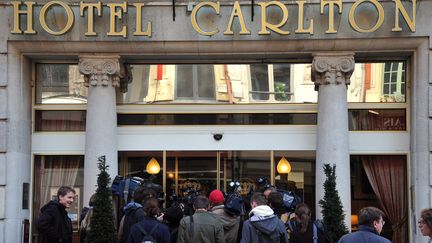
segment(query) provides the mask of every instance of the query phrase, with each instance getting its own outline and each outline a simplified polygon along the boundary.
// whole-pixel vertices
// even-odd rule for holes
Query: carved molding
[[[315,54],[312,64],[311,77],[315,85],[315,90],[318,91],[320,85],[336,84],[336,85],[340,84],[349,85],[350,83],[350,78],[354,70],[355,64],[353,53],[348,54],[342,54],[338,55],[332,54]]]
[[[119,87],[120,85],[121,72],[120,63],[120,56],[80,56],[79,65],[79,69],[80,73],[84,75],[85,86],[107,86],[111,83],[112,87]]]

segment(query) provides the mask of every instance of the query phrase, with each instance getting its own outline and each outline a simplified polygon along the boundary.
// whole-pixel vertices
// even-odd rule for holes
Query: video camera
[[[241,185],[239,181],[231,181],[229,185],[229,189],[230,193],[226,196],[224,207],[225,212],[232,215],[240,216],[245,214],[245,211],[243,203],[243,199],[240,195],[239,193],[241,189]]]
[[[111,190],[114,195],[124,199],[127,203],[131,197],[132,198],[134,192],[140,185],[146,188],[151,189],[155,191],[159,202],[164,202],[164,194],[162,186],[158,184],[152,183],[151,180],[145,180],[140,177],[128,177],[116,176],[111,186]]]
[[[133,193],[138,187],[142,183],[143,179],[139,177],[123,178],[125,177],[120,176],[116,176],[111,186],[111,190],[113,194],[113,195],[124,198],[125,202],[127,202],[129,197],[131,197]]]

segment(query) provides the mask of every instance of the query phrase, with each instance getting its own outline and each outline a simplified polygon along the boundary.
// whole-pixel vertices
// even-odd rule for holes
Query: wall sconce
[[[353,214],[352,216],[351,214],[351,225],[353,226],[357,226],[359,222],[358,219],[358,215]]]
[[[146,167],[146,170],[148,174],[150,174],[154,175],[159,173],[160,171],[160,166],[157,160],[153,157],[152,157],[148,163]]]
[[[291,172],[291,166],[288,160],[283,156],[280,160],[277,165],[277,172],[280,174],[287,174]]]

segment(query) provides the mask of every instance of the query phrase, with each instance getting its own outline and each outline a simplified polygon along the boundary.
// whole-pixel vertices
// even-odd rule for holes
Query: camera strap
[[[194,224],[193,215],[189,216],[190,218],[190,222],[188,234],[189,236],[189,241],[187,242],[192,243],[194,231]]]

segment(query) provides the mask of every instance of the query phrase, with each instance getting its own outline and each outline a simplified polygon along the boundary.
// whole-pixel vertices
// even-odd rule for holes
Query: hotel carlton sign
[[[383,8],[383,1],[377,0],[356,0],[347,5],[341,0],[322,0],[311,3],[307,0],[298,0],[287,3],[280,1],[266,1],[256,2],[252,9],[256,8],[256,20],[252,23],[259,26],[254,28],[257,34],[262,36],[269,35],[278,35],[282,36],[299,34],[314,35],[316,31],[314,17],[324,17],[326,21],[326,27],[322,34],[334,34],[338,32],[338,26],[334,20],[347,10],[346,26],[359,33],[372,33],[384,28],[383,22],[392,10],[392,19],[386,19],[392,23],[384,27],[391,26],[391,32],[416,32],[416,0],[403,1],[399,0],[392,0],[390,8]],[[81,1],[80,3],[72,4],[65,1],[51,1],[41,4],[31,1],[12,1],[13,11],[13,22],[11,26],[10,33],[17,35],[37,35],[41,30],[52,36],[59,36],[64,35],[71,31],[76,25],[77,18],[82,18],[81,23],[85,23],[83,35],[89,37],[100,35],[95,29],[95,20],[107,14],[109,21],[105,34],[110,37],[114,36],[127,38],[128,35],[150,37],[156,32],[169,30],[155,30],[151,20],[144,20],[147,4],[137,1],[128,1],[105,3],[100,2],[88,3]],[[252,34],[251,26],[245,20],[245,9],[250,10],[251,5],[244,2],[235,1],[231,3],[215,1],[202,1],[192,4],[187,16],[191,21],[187,25],[195,32],[203,36],[228,35],[248,35]],[[63,20],[61,25],[54,26],[49,22],[50,11],[54,11],[62,13]],[[374,16],[367,26],[360,24],[365,17],[358,13],[360,9],[368,7]],[[205,14],[207,18],[227,18],[223,26],[206,22],[200,16]],[[311,11],[305,11],[312,4],[316,5],[320,11],[314,12],[312,17]],[[133,14],[134,23],[123,21],[124,17]],[[279,13],[277,19],[268,14],[269,10]],[[230,10],[221,12],[222,6]],[[294,31],[289,31],[287,26],[292,26]],[[35,25],[41,26],[37,32],[35,29]]]

